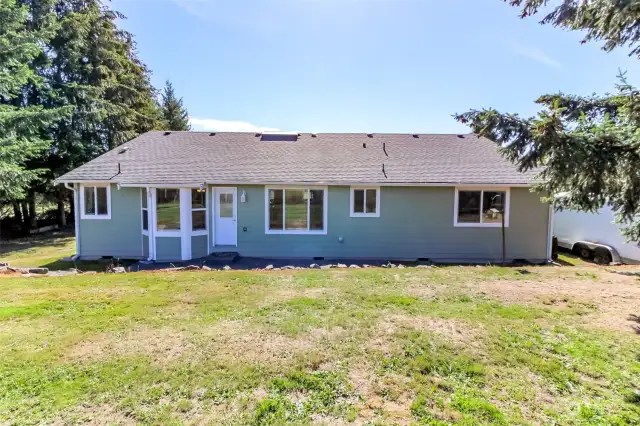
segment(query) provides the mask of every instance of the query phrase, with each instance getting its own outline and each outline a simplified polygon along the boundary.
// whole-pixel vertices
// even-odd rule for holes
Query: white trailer
[[[620,233],[620,227],[613,223],[614,218],[612,210],[606,206],[597,213],[587,213],[567,210],[555,213],[554,222],[554,234],[557,239],[559,246],[568,249],[584,258],[593,258],[597,263],[619,262],[640,264],[640,242],[628,243]]]

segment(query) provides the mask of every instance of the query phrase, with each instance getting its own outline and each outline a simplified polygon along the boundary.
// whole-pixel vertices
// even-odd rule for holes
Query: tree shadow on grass
[[[627,319],[635,324],[631,325],[632,329],[634,330],[636,334],[640,334],[640,315],[630,314]]]
[[[69,244],[69,239],[74,237],[73,231],[69,230],[70,231],[54,231],[32,236],[6,240],[0,240],[0,257],[4,256],[8,257],[27,250],[31,250],[38,247],[62,247]]]

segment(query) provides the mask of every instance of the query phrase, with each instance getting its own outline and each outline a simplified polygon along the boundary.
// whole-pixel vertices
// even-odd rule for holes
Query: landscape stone
[[[232,269],[230,266],[226,265],[223,267],[223,270],[228,271]]]
[[[201,268],[199,266],[195,265],[189,265],[185,267],[184,266],[184,270],[200,270]]]
[[[113,273],[126,273],[126,271],[124,267],[115,267],[110,271]]]
[[[274,268],[274,267],[271,263],[269,266],[268,264],[265,268],[265,270],[273,270]]]
[[[360,266],[356,265],[357,264],[353,264],[349,266],[349,268],[356,269],[360,269]]]
[[[321,267],[318,264],[314,263],[309,266],[309,267],[313,269],[317,269]]]
[[[347,268],[347,265],[340,263],[338,263],[337,266],[339,268]]]

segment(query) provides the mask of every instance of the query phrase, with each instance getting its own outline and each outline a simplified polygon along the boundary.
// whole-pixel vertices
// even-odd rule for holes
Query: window
[[[326,188],[266,188],[266,210],[266,233],[275,233],[294,234],[299,233],[326,234],[326,213],[327,209]]]
[[[148,201],[148,196],[146,188],[141,188],[141,199],[142,221],[142,230],[144,234],[148,233],[149,227]]]
[[[378,187],[364,188],[351,188],[350,204],[350,217],[380,217],[380,191]]]
[[[502,224],[502,216],[504,211],[504,218],[505,226],[509,226],[509,207],[510,193],[508,189],[456,189],[455,198],[455,212],[454,225],[474,227],[482,226],[487,227],[500,227]]]
[[[86,186],[82,185],[80,193],[81,213],[81,219],[110,219],[110,189],[109,185],[91,186]]]
[[[163,231],[180,230],[180,189],[164,189],[156,188],[156,211],[157,231]]]
[[[206,231],[207,227],[206,214],[206,208],[207,210],[206,202],[207,198],[206,194],[206,190],[192,189],[191,193],[192,211],[192,231]]]

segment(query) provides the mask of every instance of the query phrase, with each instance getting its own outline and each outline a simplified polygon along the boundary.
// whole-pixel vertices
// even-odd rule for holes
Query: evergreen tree
[[[186,109],[183,105],[183,99],[177,97],[170,81],[166,81],[165,87],[161,95],[161,107],[165,128],[166,130],[179,131],[186,131],[190,130],[190,126],[188,117],[188,113]]]
[[[476,134],[487,137],[497,143],[501,152],[521,170],[540,169],[541,182],[534,188],[542,193],[563,196],[552,199],[557,209],[570,208],[593,212],[608,204],[613,209],[617,223],[626,225],[622,232],[629,240],[640,241],[640,92],[629,84],[621,73],[616,95],[582,97],[560,93],[541,96],[536,102],[544,107],[537,117],[523,118],[515,114],[503,114],[494,109],[472,110],[455,116],[460,122],[468,124]],[[603,50],[609,51],[625,45],[631,49],[631,55],[640,55],[640,7],[638,1],[602,0],[585,1],[559,0],[542,19],[540,23],[585,32],[583,43],[591,41],[604,41]],[[525,18],[540,13],[541,7],[549,6],[549,0],[506,0],[510,5],[521,8],[521,17]]]
[[[33,72],[32,64],[42,53],[41,47],[55,30],[54,21],[51,16],[44,14],[40,16],[41,22],[40,28],[35,29],[28,26],[29,8],[20,5],[14,0],[0,0],[0,203],[5,203],[23,198],[30,184],[42,174],[43,170],[27,167],[27,163],[47,149],[50,141],[43,137],[43,131],[49,124],[69,113],[69,108],[46,108],[39,104],[33,104],[28,100],[31,96],[29,88],[44,88],[47,83]]]

